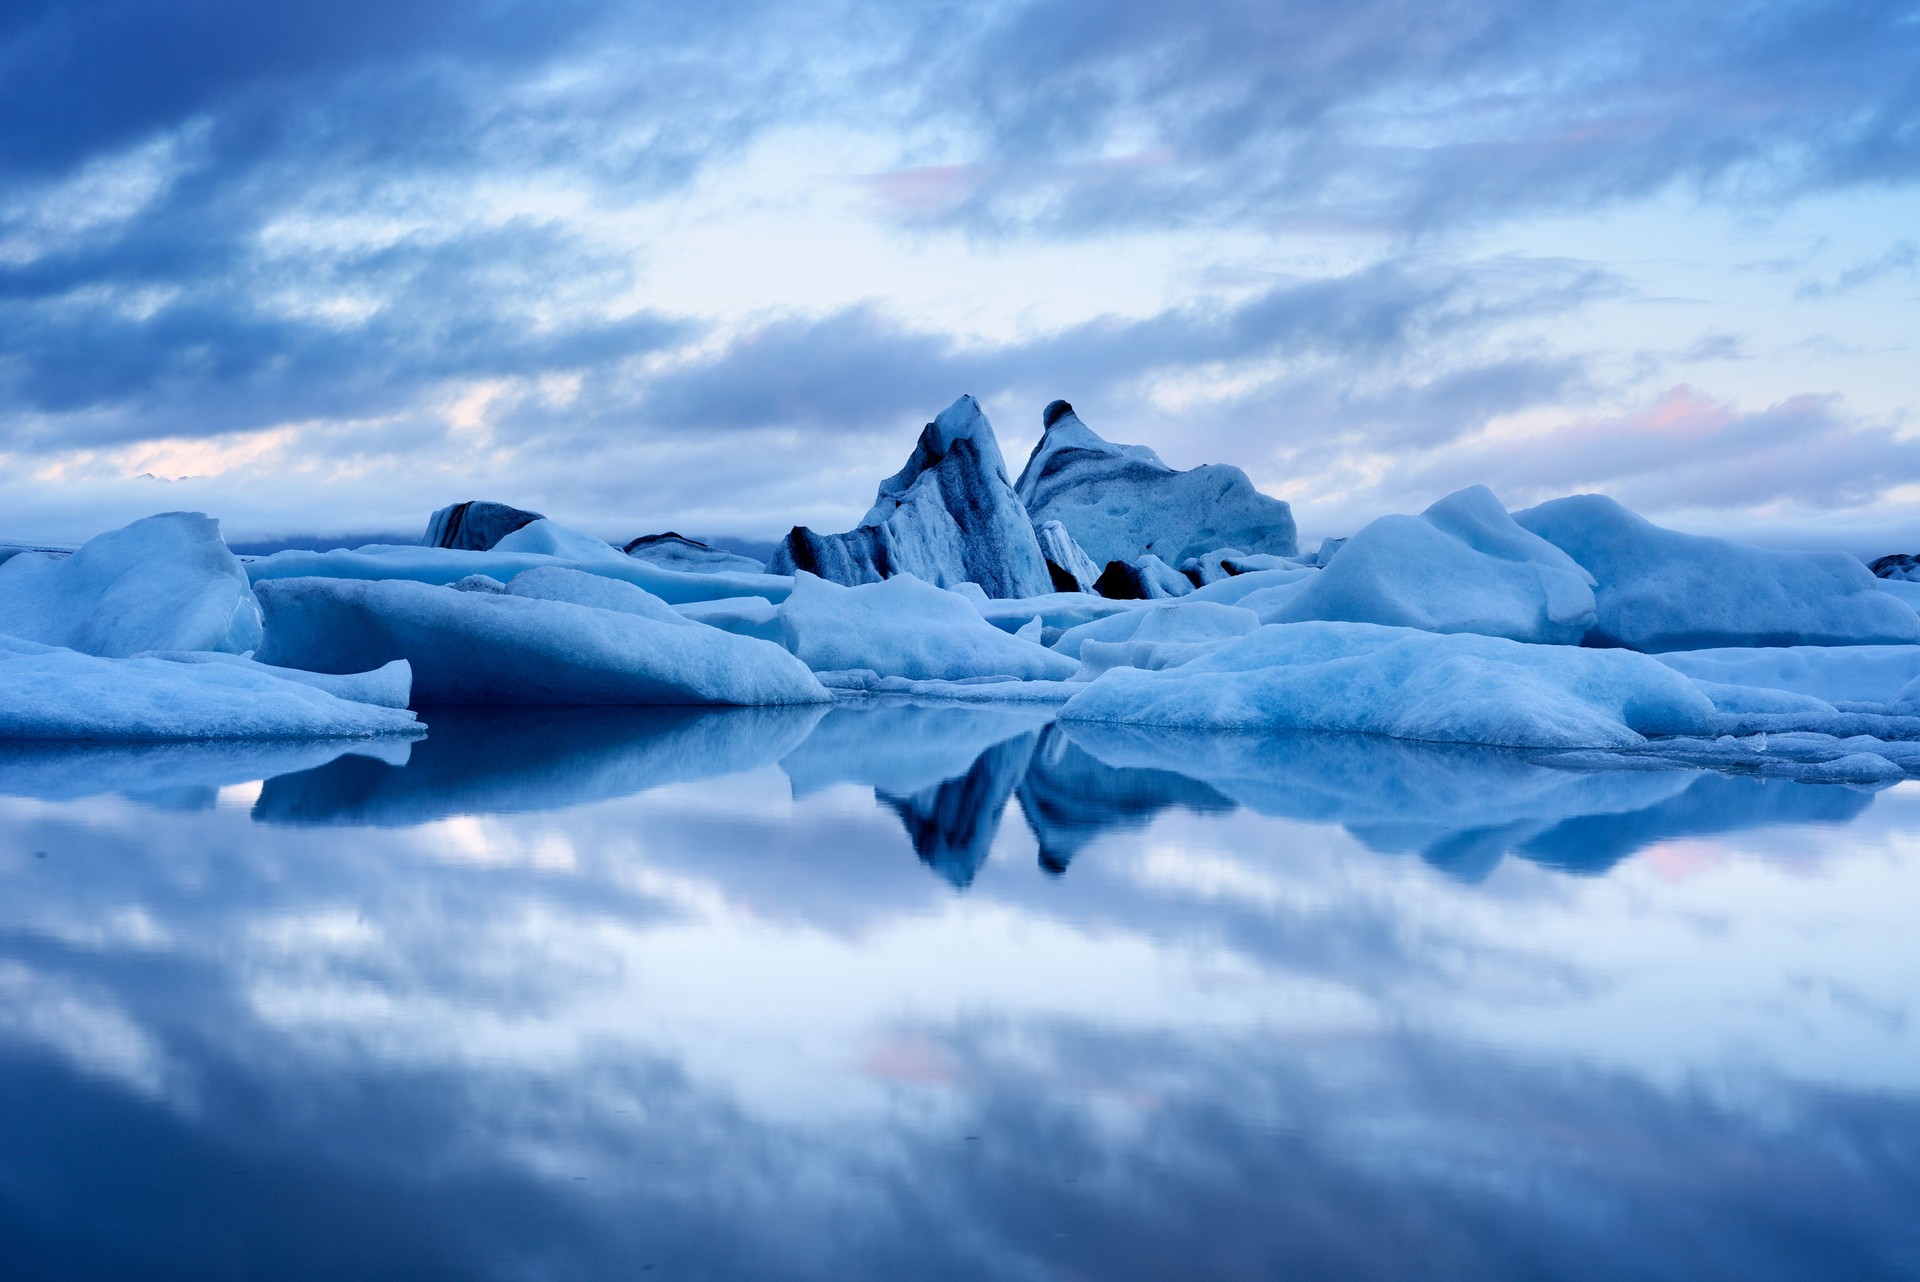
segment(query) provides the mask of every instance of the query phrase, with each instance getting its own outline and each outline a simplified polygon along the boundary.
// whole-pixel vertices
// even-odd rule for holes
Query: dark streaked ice
[[[428,737],[369,757],[367,745],[8,749],[0,761],[0,1236],[9,1276],[37,1278],[1405,1278],[1920,1278],[1920,957],[1909,924],[1920,895],[1920,795],[1686,771],[1581,773],[1523,753],[1328,736],[1230,737],[1051,724],[1047,710],[869,701],[813,709],[427,711]]]

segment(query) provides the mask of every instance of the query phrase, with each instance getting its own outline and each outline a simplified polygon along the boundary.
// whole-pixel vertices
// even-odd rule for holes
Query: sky
[[[1150,445],[1175,467],[1227,461],[1294,506],[1304,545],[1483,482],[1511,508],[1596,489],[1672,526],[1781,545],[1920,552],[1920,2],[1440,0],[914,2],[590,0],[12,0],[0,9],[0,538],[74,541],[157,510],[206,510],[237,540],[421,530],[432,508],[475,496],[508,501],[613,539],[660,531],[773,539],[797,522],[835,531],[856,522],[927,420],[963,392],[981,399],[1016,470],[1056,396],[1109,439]]]

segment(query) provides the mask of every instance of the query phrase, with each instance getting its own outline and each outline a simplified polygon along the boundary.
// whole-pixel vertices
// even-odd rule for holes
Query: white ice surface
[[[1908,683],[1920,677],[1920,645],[1866,646],[1809,646],[1766,648],[1723,648],[1669,653],[1658,656],[1661,662],[1697,680],[1764,688],[1806,695],[1830,703],[1891,703]]]
[[[1713,727],[1714,705],[1693,682],[1650,658],[1626,651],[1529,644],[1468,634],[1441,634],[1366,624],[1314,622],[1269,626],[1177,668],[1156,672],[1122,668],[1102,674],[1064,707],[1062,719],[1237,730],[1318,730],[1369,733],[1409,739],[1531,747],[1612,747],[1640,744],[1644,735],[1702,733]]]
[[[179,663],[156,657],[107,658],[11,638],[0,638],[0,739],[59,740],[78,739],[129,742],[215,739],[359,737],[420,732],[412,712],[338,698],[309,684],[281,678],[253,663]]]
[[[125,656],[148,650],[212,650],[240,653],[259,645],[262,620],[243,567],[223,542],[217,521],[200,513],[167,513],[148,517],[90,540],[70,556],[59,558],[31,551],[0,562],[0,633],[102,656]]]
[[[404,660],[396,660],[370,671],[341,674],[322,673],[267,665],[245,657],[216,652],[152,652],[151,657],[177,663],[198,664],[215,663],[246,668],[322,690],[338,698],[401,710],[409,706],[412,679],[410,665]]]
[[[1078,667],[1071,660],[993,626],[967,598],[906,575],[847,588],[802,572],[779,612],[784,645],[816,673],[867,670],[885,677],[947,680],[995,676],[1022,679],[1065,679]]]
[[[577,531],[546,518],[540,518],[504,536],[494,546],[491,552],[501,554],[528,553],[575,561],[595,561],[625,557],[625,553],[602,539]]]
[[[1747,646],[1898,644],[1920,641],[1920,616],[1884,591],[1864,564],[1843,553],[1775,551],[1659,528],[1604,495],[1577,495],[1514,514],[1515,522],[1560,547],[1594,575],[1598,617],[1592,640],[1652,652]],[[1332,564],[1338,567],[1354,550],[1350,542]]]
[[[667,621],[624,611],[519,595],[466,592],[414,582],[311,578],[264,580],[257,589],[267,617],[267,639],[259,655],[264,662],[325,672],[359,671],[402,657],[413,666],[415,702],[543,705],[638,704],[779,704],[823,701],[831,696],[781,647],[680,620]]]
[[[1596,618],[1591,576],[1566,553],[1516,524],[1491,492],[1477,485],[1440,500],[1418,516],[1393,515],[1379,518],[1350,538],[1328,568],[1318,571],[1308,584],[1265,612],[1272,622],[1319,620],[1374,623],[1447,633],[1469,633],[1551,644],[1577,644]]]
[[[776,605],[762,597],[736,597],[703,602],[694,602],[674,607],[684,618],[739,635],[780,643],[782,638]]]

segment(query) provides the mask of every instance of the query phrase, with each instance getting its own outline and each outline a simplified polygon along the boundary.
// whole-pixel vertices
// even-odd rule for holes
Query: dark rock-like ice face
[[[855,585],[908,573],[944,588],[973,581],[991,597],[1014,598],[1043,595],[1055,589],[1029,516],[1011,487],[991,426],[972,396],[963,396],[924,429],[905,467],[881,483],[873,506],[856,529],[834,536],[796,526],[776,552],[770,569],[788,575],[800,569],[836,583]]]
[[[442,508],[432,513],[422,542],[424,546],[473,551],[490,551],[501,539],[535,521],[544,519],[541,514],[523,510],[501,503],[479,500],[469,500]]]
[[[1291,556],[1297,553],[1295,525],[1288,504],[1258,492],[1242,470],[1228,465],[1206,465],[1181,473],[1167,466],[1150,448],[1110,443],[1085,426],[1065,401],[1054,401],[1043,414],[1045,430],[1014,487],[1035,524],[1058,519],[1095,563],[1136,562],[1149,553],[1174,566],[1225,546],[1245,552]]]
[[[1869,565],[1870,571],[1877,577],[1888,580],[1914,582],[1920,580],[1920,558],[1910,554],[1889,554],[1875,559]]]

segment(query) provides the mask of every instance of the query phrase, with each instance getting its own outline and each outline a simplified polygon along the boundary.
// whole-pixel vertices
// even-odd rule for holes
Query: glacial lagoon
[[[1874,790],[1679,769],[1579,773],[1512,751],[1325,736],[1238,738],[1053,724],[1048,708],[870,701],[791,709],[427,711],[420,742],[118,748],[0,746],[0,1259],[23,1278],[627,1279],[1920,1278],[1920,784]]]

